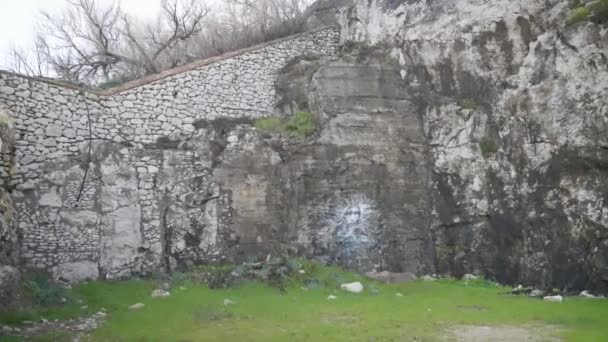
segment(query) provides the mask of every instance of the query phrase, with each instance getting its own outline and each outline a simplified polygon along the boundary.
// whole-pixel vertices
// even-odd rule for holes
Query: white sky
[[[36,18],[39,18],[38,14],[41,10],[52,11],[58,11],[65,7],[67,0],[0,0],[0,69],[6,69],[6,53],[12,44],[26,47],[32,44],[35,31]],[[121,8],[126,12],[142,20],[155,17],[159,10],[160,0],[120,0]],[[111,0],[96,0],[97,4],[102,5],[113,2]]]

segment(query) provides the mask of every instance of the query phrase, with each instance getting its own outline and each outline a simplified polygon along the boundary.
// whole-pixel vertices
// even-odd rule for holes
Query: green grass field
[[[72,289],[72,296],[81,299],[84,303],[35,310],[28,313],[0,316],[0,322],[13,323],[23,319],[56,318],[68,318],[104,309],[108,312],[107,321],[86,339],[92,341],[411,341],[434,341],[446,339],[446,332],[450,327],[460,325],[537,326],[550,327],[547,337],[559,337],[566,341],[608,341],[608,300],[595,299],[567,298],[561,303],[552,303],[526,297],[507,295],[509,289],[483,281],[471,281],[440,280],[433,282],[419,281],[401,284],[381,284],[363,279],[359,275],[332,268],[318,266],[304,274],[299,274],[288,282],[285,292],[254,281],[227,289],[209,289],[206,285],[185,280],[175,284],[170,298],[151,298],[150,293],[158,284],[152,280],[136,280],[120,282],[95,282],[81,285]],[[367,289],[361,294],[350,294],[337,289],[338,282],[361,280]],[[54,341],[69,340],[68,336],[58,333],[35,338],[34,341]],[[307,289],[303,284],[308,279],[323,280],[325,285]],[[127,307],[137,302],[145,303],[145,308],[135,311]],[[3,337],[0,341],[20,341],[18,337]],[[225,306],[224,299],[231,299],[236,304]],[[337,296],[335,300],[326,299],[331,294]]]

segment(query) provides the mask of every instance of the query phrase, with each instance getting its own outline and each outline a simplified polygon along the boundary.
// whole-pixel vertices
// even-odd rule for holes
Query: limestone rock
[[[99,276],[98,266],[94,263],[89,261],[81,261],[77,262],[72,262],[64,263],[54,267],[52,271],[54,277],[58,279],[67,281],[70,283],[74,283],[86,281],[97,280]]]
[[[60,127],[55,124],[50,124],[46,127],[45,132],[45,134],[50,137],[60,137],[62,134],[62,130]]]
[[[139,310],[145,307],[145,304],[141,303],[136,303],[134,304],[129,306],[128,308],[132,310]]]
[[[169,291],[161,289],[156,289],[152,291],[151,296],[153,298],[161,298],[168,297],[172,294]]]
[[[359,282],[353,282],[349,283],[341,284],[340,287],[343,290],[348,292],[357,294],[363,292],[364,288],[364,286]]]
[[[467,281],[477,280],[478,278],[479,277],[472,274],[465,274],[462,279],[462,280]]]
[[[541,290],[537,289],[532,290],[529,295],[531,297],[539,297],[539,298],[544,296],[545,292]]]
[[[602,298],[604,298],[604,296],[597,296],[590,293],[586,290],[585,290],[581,292],[579,296],[581,297],[593,299]]]
[[[543,297],[543,300],[551,302],[561,302],[563,301],[563,297],[560,295],[556,295],[554,296],[547,296]]]

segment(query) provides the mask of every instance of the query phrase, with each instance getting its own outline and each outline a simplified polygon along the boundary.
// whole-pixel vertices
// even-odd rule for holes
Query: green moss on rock
[[[489,157],[497,152],[498,152],[498,147],[495,141],[489,137],[485,137],[481,139],[480,144],[480,148],[481,152],[485,159]]]
[[[260,131],[268,133],[279,134],[291,136],[306,137],[313,134],[316,126],[313,114],[306,112],[297,112],[292,117],[287,120],[276,117],[270,117],[258,119],[255,122],[254,126]]]

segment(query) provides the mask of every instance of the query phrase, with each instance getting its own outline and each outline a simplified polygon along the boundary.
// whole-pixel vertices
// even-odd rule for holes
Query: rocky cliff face
[[[533,284],[546,287],[579,288],[590,286],[607,290],[608,282],[608,55],[608,29],[600,24],[585,23],[569,26],[565,24],[574,1],[496,1],[462,0],[400,1],[364,0],[336,7],[332,12],[337,21],[344,23],[343,38],[377,48],[386,47],[409,94],[422,102],[421,111],[431,174],[432,220],[431,229],[436,272],[460,275],[469,272],[479,272],[503,282]]]
[[[310,24],[341,24],[342,45],[336,55],[337,30],[325,29],[174,71],[149,83],[142,81],[107,98],[0,72],[0,99],[17,114],[16,177],[10,177],[6,159],[0,171],[8,175],[20,227],[22,260],[26,266],[49,269],[55,276],[75,281],[98,277],[115,278],[202,262],[239,261],[269,253],[302,255],[364,271],[390,271],[460,275],[474,272],[501,282],[567,289],[608,289],[608,29],[600,24],[587,23],[565,26],[571,4],[567,1],[397,0],[321,0],[312,7]],[[312,136],[294,137],[254,129],[255,120],[270,113],[287,118],[300,110],[313,113],[317,124]]]
[[[15,209],[11,198],[7,189],[7,184],[2,180],[0,180],[0,312],[17,308],[21,303],[22,298],[20,273],[15,266],[18,262],[18,239],[17,224],[14,215]],[[0,151],[5,152],[2,156],[7,158],[3,161],[10,165],[11,153],[14,141],[14,132],[10,120],[10,116],[0,107]]]

